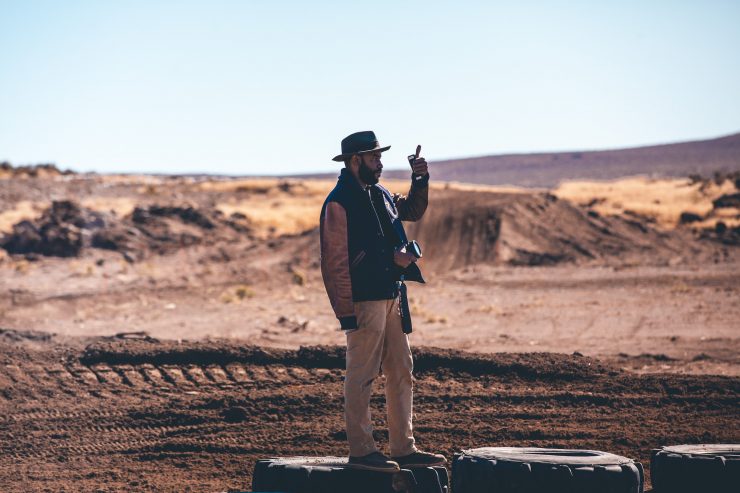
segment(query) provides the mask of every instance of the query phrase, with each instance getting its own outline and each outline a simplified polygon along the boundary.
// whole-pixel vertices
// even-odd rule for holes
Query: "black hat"
[[[355,154],[361,154],[379,151],[383,152],[389,149],[390,146],[384,147],[380,147],[379,143],[373,131],[362,131],[351,134],[341,141],[341,147],[342,153],[334,157],[333,161],[341,162]]]

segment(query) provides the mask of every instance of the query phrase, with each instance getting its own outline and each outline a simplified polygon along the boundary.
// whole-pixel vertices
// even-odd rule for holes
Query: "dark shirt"
[[[379,188],[371,186],[367,188],[370,199],[370,204],[376,217],[378,218],[378,221],[385,240],[388,251],[392,251],[399,246],[400,239],[397,233],[393,227],[391,221],[382,193]]]

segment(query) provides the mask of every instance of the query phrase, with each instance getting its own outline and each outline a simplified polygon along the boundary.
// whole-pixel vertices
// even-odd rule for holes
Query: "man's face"
[[[360,160],[359,175],[363,182],[369,185],[377,184],[382,173],[383,166],[381,160],[381,152],[363,154],[359,156]]]

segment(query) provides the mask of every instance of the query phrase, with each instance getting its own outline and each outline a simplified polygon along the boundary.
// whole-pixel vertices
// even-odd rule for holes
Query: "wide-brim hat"
[[[333,161],[341,162],[355,154],[363,154],[373,152],[384,152],[392,146],[381,147],[373,131],[360,131],[352,134],[344,138],[341,142],[341,149],[342,153],[334,157]]]

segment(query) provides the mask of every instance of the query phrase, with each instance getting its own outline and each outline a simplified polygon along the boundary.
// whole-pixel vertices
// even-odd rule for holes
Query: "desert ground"
[[[248,491],[254,460],[272,455],[345,454],[341,406],[343,336],[330,308],[319,272],[318,213],[333,181],[323,180],[64,174],[52,168],[0,170],[0,378],[1,491]],[[568,181],[548,190],[433,182],[429,210],[420,222],[408,225],[409,236],[423,244],[426,285],[409,285],[414,328],[411,340],[416,350],[416,431],[421,446],[448,454],[474,446],[554,446],[602,449],[639,459],[647,466],[651,447],[678,443],[739,443],[740,386],[740,206],[736,174],[721,178],[627,178],[605,182]],[[383,443],[382,382],[374,399],[379,440]],[[382,182],[393,192],[407,192],[406,180]]]

